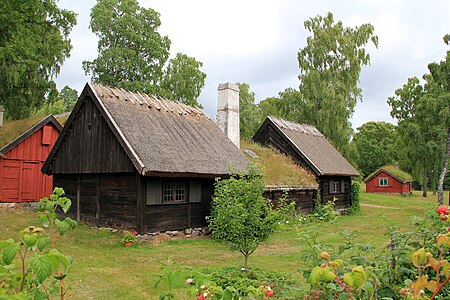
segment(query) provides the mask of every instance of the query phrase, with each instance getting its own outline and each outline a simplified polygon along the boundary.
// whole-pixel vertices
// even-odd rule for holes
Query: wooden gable
[[[69,120],[56,145],[50,161],[46,162],[49,166],[47,172],[52,174],[65,173],[104,173],[133,172],[135,169],[131,161],[114,134],[100,111],[97,107],[89,94],[85,94],[84,100],[77,104],[75,113]]]

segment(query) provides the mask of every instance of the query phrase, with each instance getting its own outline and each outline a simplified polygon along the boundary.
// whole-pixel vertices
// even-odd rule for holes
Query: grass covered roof
[[[241,140],[241,150],[249,160],[253,162],[256,166],[259,169],[264,173],[265,183],[268,186],[277,187],[275,186],[284,187],[311,189],[316,189],[318,186],[315,176],[298,165],[289,157],[271,148],[260,146],[262,145],[246,140]]]
[[[365,181],[366,182],[370,180],[375,176],[382,171],[384,171],[388,173],[392,176],[403,182],[411,182],[413,181],[413,177],[409,174],[392,165],[387,165],[378,169],[367,177]]]

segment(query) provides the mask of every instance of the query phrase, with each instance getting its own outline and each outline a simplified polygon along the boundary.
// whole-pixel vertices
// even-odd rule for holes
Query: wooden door
[[[22,170],[21,193],[21,199],[18,201],[34,201],[39,200],[40,196],[41,177],[42,177],[40,170],[40,166],[39,162],[23,162]]]
[[[16,160],[12,160],[2,159],[0,162],[0,169],[1,167],[0,176],[0,202],[17,202],[19,198],[19,194],[20,184],[19,186],[20,178],[20,170],[21,172],[20,166],[21,162]]]

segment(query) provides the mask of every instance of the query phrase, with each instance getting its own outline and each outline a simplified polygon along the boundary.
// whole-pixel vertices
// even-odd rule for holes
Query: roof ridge
[[[317,136],[319,137],[324,135],[315,127],[315,126],[303,123],[302,124],[291,121],[286,120],[278,117],[269,116],[268,118],[269,118],[279,126],[282,128],[290,130],[295,131],[301,132],[307,134],[312,134],[313,136]]]
[[[128,91],[122,88],[115,88],[96,83],[90,83],[94,91],[97,95],[99,99],[104,99],[108,97],[112,99],[128,101],[137,106],[146,106],[147,109],[155,108],[156,110],[179,114],[181,116],[192,114],[202,116],[208,117],[203,110],[197,107],[193,107],[179,101],[151,95],[141,92],[134,92]]]

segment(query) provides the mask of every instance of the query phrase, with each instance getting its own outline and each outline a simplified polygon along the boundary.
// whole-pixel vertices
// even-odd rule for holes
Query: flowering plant
[[[125,234],[122,240],[123,240],[124,243],[131,242],[133,243],[136,242],[137,238],[137,236],[136,238],[137,232],[135,231],[131,231],[133,232],[129,232],[125,233]]]

